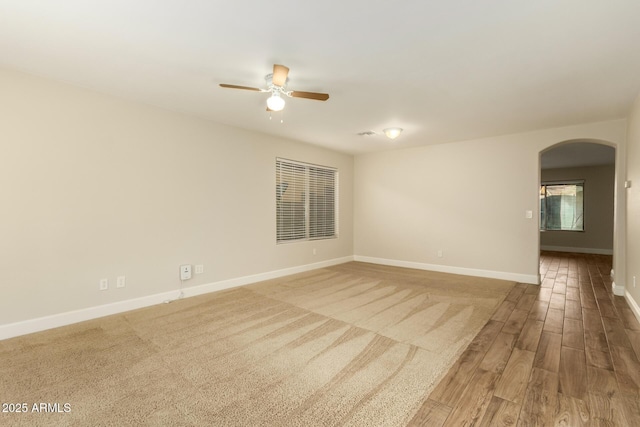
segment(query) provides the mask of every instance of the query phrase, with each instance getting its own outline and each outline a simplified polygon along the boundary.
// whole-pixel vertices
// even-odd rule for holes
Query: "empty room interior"
[[[640,3],[634,0],[394,2],[228,2],[204,1],[112,2],[0,0],[0,271],[0,425],[202,425],[276,426],[640,425],[640,208]]]

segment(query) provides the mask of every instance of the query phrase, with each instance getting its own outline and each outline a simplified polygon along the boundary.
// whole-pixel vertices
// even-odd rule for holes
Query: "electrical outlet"
[[[99,289],[103,291],[106,290],[108,290],[108,279],[106,278],[104,278],[100,280],[99,285]]]
[[[117,277],[116,286],[117,288],[121,288],[125,287],[126,283],[126,277],[124,276],[119,276]]]
[[[437,251],[437,256],[441,258],[442,256],[443,258],[443,249],[442,251],[441,249]]]
[[[189,265],[181,265],[180,268],[180,280],[187,280],[191,279],[192,275],[192,267],[189,263]]]
[[[636,276],[633,276],[633,287],[636,288]]]
[[[317,253],[317,249],[315,248],[314,247],[312,251],[313,255],[316,255]]]
[[[204,271],[204,266],[201,264],[195,266],[195,274],[202,274]]]

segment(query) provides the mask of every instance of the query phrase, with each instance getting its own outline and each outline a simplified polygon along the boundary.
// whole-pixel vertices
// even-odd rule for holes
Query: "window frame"
[[[276,157],[276,244],[283,244],[307,241],[333,239],[338,238],[339,232],[339,191],[339,172],[337,168]],[[304,214],[300,215],[299,208],[294,206],[287,211],[282,206],[286,192],[289,188],[289,182],[282,183],[283,174],[289,174],[293,180],[291,190],[298,193],[289,203],[296,203],[294,198],[303,197],[303,201],[297,201],[304,208]],[[329,189],[331,197],[328,202],[321,197],[319,202],[317,194],[312,191],[324,177],[334,186]],[[280,229],[287,220],[290,222],[303,221],[303,234],[299,226],[294,226],[287,230]],[[332,214],[331,218],[326,218],[327,208]],[[323,230],[329,230],[332,234],[323,234]],[[314,231],[322,235],[313,235]],[[315,193],[315,204],[312,200]],[[318,221],[318,217],[326,219]],[[297,173],[302,170],[302,174]]]
[[[585,205],[586,190],[585,179],[574,180],[564,180],[542,181],[540,184],[539,194],[540,198],[539,209],[540,220],[539,227],[540,232],[585,232],[586,228],[586,212]],[[582,186],[582,222],[581,220],[582,228],[580,229],[562,229],[548,228],[547,223],[549,208],[548,210],[546,190],[549,186],[562,186],[567,185]],[[543,197],[543,187],[545,193]],[[543,202],[544,204],[544,212],[543,209]]]

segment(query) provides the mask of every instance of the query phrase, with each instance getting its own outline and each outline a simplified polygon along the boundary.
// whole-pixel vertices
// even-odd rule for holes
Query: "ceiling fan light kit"
[[[271,96],[267,100],[267,108],[272,111],[280,111],[284,108],[285,104],[285,100],[282,98],[278,92],[273,92]]]
[[[329,98],[329,94],[311,92],[295,91],[287,91],[286,86],[288,82],[288,76],[289,68],[278,64],[274,64],[273,73],[269,74],[265,77],[267,88],[263,89],[250,87],[227,84],[219,84],[224,88],[239,89],[262,92],[267,92],[272,95],[267,99],[267,111],[281,111],[286,104],[282,95],[290,97],[305,98],[315,100],[325,101]]]

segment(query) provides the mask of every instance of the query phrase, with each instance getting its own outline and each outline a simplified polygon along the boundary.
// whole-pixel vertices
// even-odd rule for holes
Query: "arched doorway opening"
[[[546,148],[540,152],[539,165],[540,202],[539,221],[539,248],[543,250],[613,255],[615,264],[611,274],[618,270],[620,282],[624,284],[624,257],[622,252],[620,239],[624,232],[621,217],[618,178],[621,172],[619,147],[606,141],[584,139],[563,141]]]

